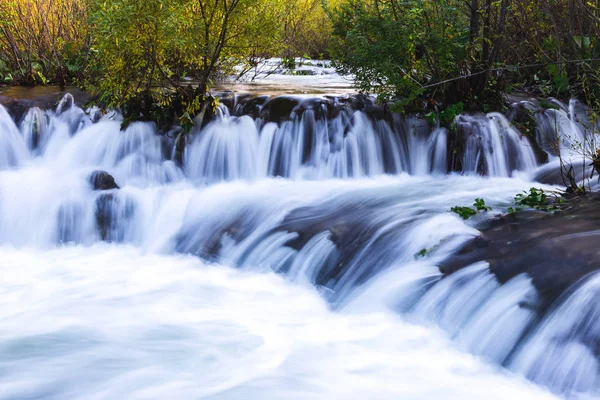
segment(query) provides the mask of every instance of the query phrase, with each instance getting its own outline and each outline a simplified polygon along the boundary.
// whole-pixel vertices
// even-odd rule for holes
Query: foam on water
[[[313,288],[287,282],[278,275],[241,272],[222,265],[205,265],[196,257],[149,255],[131,247],[96,245],[92,247],[67,247],[46,251],[1,247],[0,348],[0,398],[138,399],[181,398],[237,399],[244,398],[279,399],[370,399],[393,398],[418,399],[504,399],[508,398],[553,399],[552,395],[515,376],[500,372],[470,356],[455,351],[444,336],[435,331],[405,322],[392,313],[357,315],[332,312]]]

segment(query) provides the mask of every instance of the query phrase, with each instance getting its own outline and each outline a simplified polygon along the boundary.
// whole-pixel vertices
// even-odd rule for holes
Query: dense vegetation
[[[441,0],[437,1],[417,0],[345,0],[341,6],[331,10],[335,43],[332,47],[340,69],[355,74],[358,87],[366,91],[374,91],[388,99],[398,99],[406,103],[421,97],[447,104],[463,102],[467,109],[483,109],[487,107],[498,107],[499,93],[516,89],[535,89],[539,95],[565,97],[573,94],[584,98],[593,106],[600,106],[600,1],[568,0]]]
[[[87,14],[87,7],[81,0],[3,0],[0,4],[0,82],[27,85],[52,83],[62,85],[70,84],[81,75],[82,69],[89,61],[90,36],[86,22]]]
[[[278,56],[290,61],[299,56],[332,57],[340,71],[355,74],[358,89],[377,93],[383,101],[393,100],[399,105],[423,104],[455,110],[483,110],[500,107],[502,93],[514,90],[531,90],[540,95],[561,97],[578,96],[597,110],[600,106],[600,0],[438,0],[112,0],[5,0],[0,3],[0,81],[10,84],[35,85],[43,84],[78,85],[98,96],[99,102],[108,107],[120,107],[129,118],[151,118],[166,124],[177,121],[186,127],[193,123],[193,117],[217,105],[208,90],[214,80],[237,75],[253,68],[263,59]]]
[[[241,73],[235,66],[248,70],[267,57],[325,56],[327,51],[330,23],[320,0],[115,0],[6,0],[0,3],[0,82],[25,85],[56,84],[63,86],[75,84],[96,95],[100,104],[109,107],[120,107],[127,118],[153,119],[165,123],[178,122],[185,126],[192,124],[195,115],[216,104],[217,100],[207,94],[214,79]]]

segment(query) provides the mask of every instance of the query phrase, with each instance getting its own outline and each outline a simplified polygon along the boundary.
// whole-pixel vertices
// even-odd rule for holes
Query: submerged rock
[[[129,199],[116,196],[115,193],[106,193],[97,197],[95,206],[96,227],[100,237],[103,241],[116,242],[122,242],[127,238],[129,224],[135,213],[135,203]]]
[[[94,191],[95,190],[104,190],[119,189],[119,187],[116,183],[112,175],[104,171],[99,170],[92,173],[89,178],[89,181]]]
[[[491,271],[502,284],[519,274],[526,273],[530,278],[544,300],[543,306],[549,306],[574,284],[587,275],[600,269],[600,195],[594,194],[571,199],[563,212],[553,214],[537,211],[524,211],[497,219],[481,229],[481,236],[469,242],[454,256],[439,266],[442,272],[448,274],[479,261],[489,261]]]
[[[327,261],[319,270],[315,277],[315,284],[331,289],[339,288],[340,285],[356,286],[366,281],[391,265],[399,257],[396,244],[400,242],[419,213],[406,219],[403,223],[389,230],[381,229],[390,222],[386,219],[373,219],[374,212],[388,206],[392,198],[378,200],[362,198],[349,202],[334,198],[321,204],[295,209],[284,218],[277,230],[296,234],[295,238],[285,243],[289,247],[300,252],[312,239],[325,232],[329,233],[327,237],[335,246],[336,251],[331,253]]]
[[[250,207],[244,207],[239,210],[231,210],[231,214],[226,217],[219,215],[205,215],[187,216],[183,225],[180,231],[175,238],[175,250],[180,253],[192,254],[206,259],[213,260],[218,259],[219,255],[224,243],[239,243],[251,235],[258,224],[265,219],[265,215],[257,209]]]

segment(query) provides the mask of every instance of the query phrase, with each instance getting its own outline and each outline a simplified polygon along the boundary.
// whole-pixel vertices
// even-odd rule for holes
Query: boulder
[[[89,178],[89,182],[93,189],[94,190],[104,190],[119,189],[119,187],[116,183],[112,175],[104,171],[99,170],[92,172]]]
[[[280,96],[272,99],[267,102],[262,109],[260,115],[265,121],[280,123],[289,119],[292,112],[300,103],[300,99],[290,96]]]

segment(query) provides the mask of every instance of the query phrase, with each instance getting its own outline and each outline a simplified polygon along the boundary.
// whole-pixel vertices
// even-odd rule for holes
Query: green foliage
[[[152,119],[165,126],[177,122],[188,131],[199,113],[203,115],[216,107],[216,99],[208,93],[213,80],[235,74],[242,74],[255,68],[262,58],[285,53],[289,67],[293,68],[295,54],[305,54],[310,48],[299,43],[315,39],[314,28],[327,29],[327,24],[322,21],[325,15],[319,0],[266,0],[114,0],[109,2],[102,0],[88,0],[93,56],[86,69],[85,88],[98,95],[99,102],[106,107],[119,108],[124,112],[126,123],[138,119]],[[241,73],[234,69],[241,65]]]
[[[444,124],[451,124],[459,114],[460,115],[464,110],[464,106],[463,102],[458,102],[458,103],[450,105],[442,111],[439,115],[440,121]]]
[[[241,38],[250,31],[245,18],[252,14],[258,0],[116,0],[109,2],[101,0],[90,0],[90,22],[92,29],[94,58],[88,68],[87,88],[99,96],[99,102],[110,108],[120,108],[123,112],[127,122],[139,119],[152,119],[163,125],[178,123],[188,130],[196,115],[205,109],[214,109],[218,103],[208,92],[213,77],[218,73],[225,73],[244,56],[238,47],[231,46],[236,41],[242,43]]]
[[[120,108],[125,114],[126,120],[151,119],[166,123],[179,120],[184,125],[188,124],[207,101],[209,109],[214,107],[214,100],[207,92],[213,80],[229,76],[241,65],[243,74],[257,66],[260,60],[268,57],[285,56],[289,60],[301,55],[314,56],[325,53],[329,37],[330,23],[320,0],[45,0],[2,0],[0,4],[0,82],[30,85],[54,83],[64,85],[75,83],[96,95],[100,104],[106,107]],[[330,4],[338,0],[325,0]]]
[[[477,210],[474,209],[470,207],[464,207],[454,206],[456,207],[452,207],[450,211],[455,213],[459,215],[462,219],[466,220],[476,215],[477,215]]]
[[[396,98],[400,107],[409,104],[418,98],[424,98],[437,108],[462,102],[466,110],[489,111],[501,107],[502,93],[520,88],[536,88],[541,95],[566,97],[574,94],[585,98],[588,104],[600,105],[600,33],[600,8],[593,2],[576,2],[549,0],[448,0],[436,1],[414,0],[341,0],[341,5],[329,9],[333,24],[334,43],[332,49],[338,70],[354,74],[358,89],[367,92],[376,92],[384,102]]]
[[[63,86],[79,78],[88,53],[89,43],[88,27],[86,23],[87,10],[83,1],[77,0],[2,0],[0,4],[0,82],[28,85],[33,85],[53,83]]]
[[[293,71],[296,67],[296,62],[294,57],[284,57],[282,60],[282,66],[285,68]]]
[[[561,108],[557,105],[557,104],[549,102],[549,101],[545,99],[541,99],[540,102],[540,107],[544,109],[555,109],[557,110]]]
[[[486,205],[484,200],[480,198],[476,198],[474,201],[473,207],[462,207],[458,206],[452,207],[450,211],[455,213],[459,215],[462,219],[466,220],[478,214],[478,212],[483,212],[490,211],[493,209]]]
[[[514,214],[525,208],[530,208],[541,211],[552,212],[557,212],[561,210],[561,204],[565,201],[560,197],[554,193],[550,197],[543,189],[531,187],[529,192],[525,191],[516,195],[514,201],[516,207],[508,207],[508,214]]]
[[[425,114],[425,118],[430,124],[434,124],[438,119],[442,126],[450,127],[451,129],[455,129],[454,122],[455,118],[459,115],[464,111],[464,105],[462,102],[458,102],[458,103],[450,105],[438,113],[430,112]]]
[[[426,2],[417,0],[402,1],[398,0],[378,1],[346,0],[339,7],[329,10],[333,23],[334,42],[332,49],[336,62],[336,66],[341,72],[354,74],[358,88],[366,92],[375,91],[383,101],[399,99],[402,104],[406,104],[424,93],[423,84],[451,73],[463,55],[468,36],[467,32],[455,23],[461,18],[459,9],[453,6],[453,1]]]
[[[491,207],[487,206],[486,205],[484,200],[480,198],[476,198],[474,203],[474,207],[478,210],[476,211],[491,211],[492,209]]]
[[[514,199],[514,206],[507,209],[508,214],[515,214],[525,208],[531,208],[542,211],[553,212],[560,211],[563,199],[553,192],[551,197],[543,189],[537,188],[530,188],[529,192],[525,191],[516,195]],[[476,215],[480,212],[492,211],[492,208],[486,205],[484,199],[480,198],[476,198],[472,207],[464,207],[456,206],[451,208],[451,212],[458,214],[461,218],[466,220]]]
[[[515,203],[521,206],[525,206],[538,209],[547,206],[547,196],[543,189],[534,188],[530,188],[529,193],[525,192],[515,195]]]
[[[428,252],[428,249],[424,248],[415,254],[415,259],[423,258],[427,256]]]

